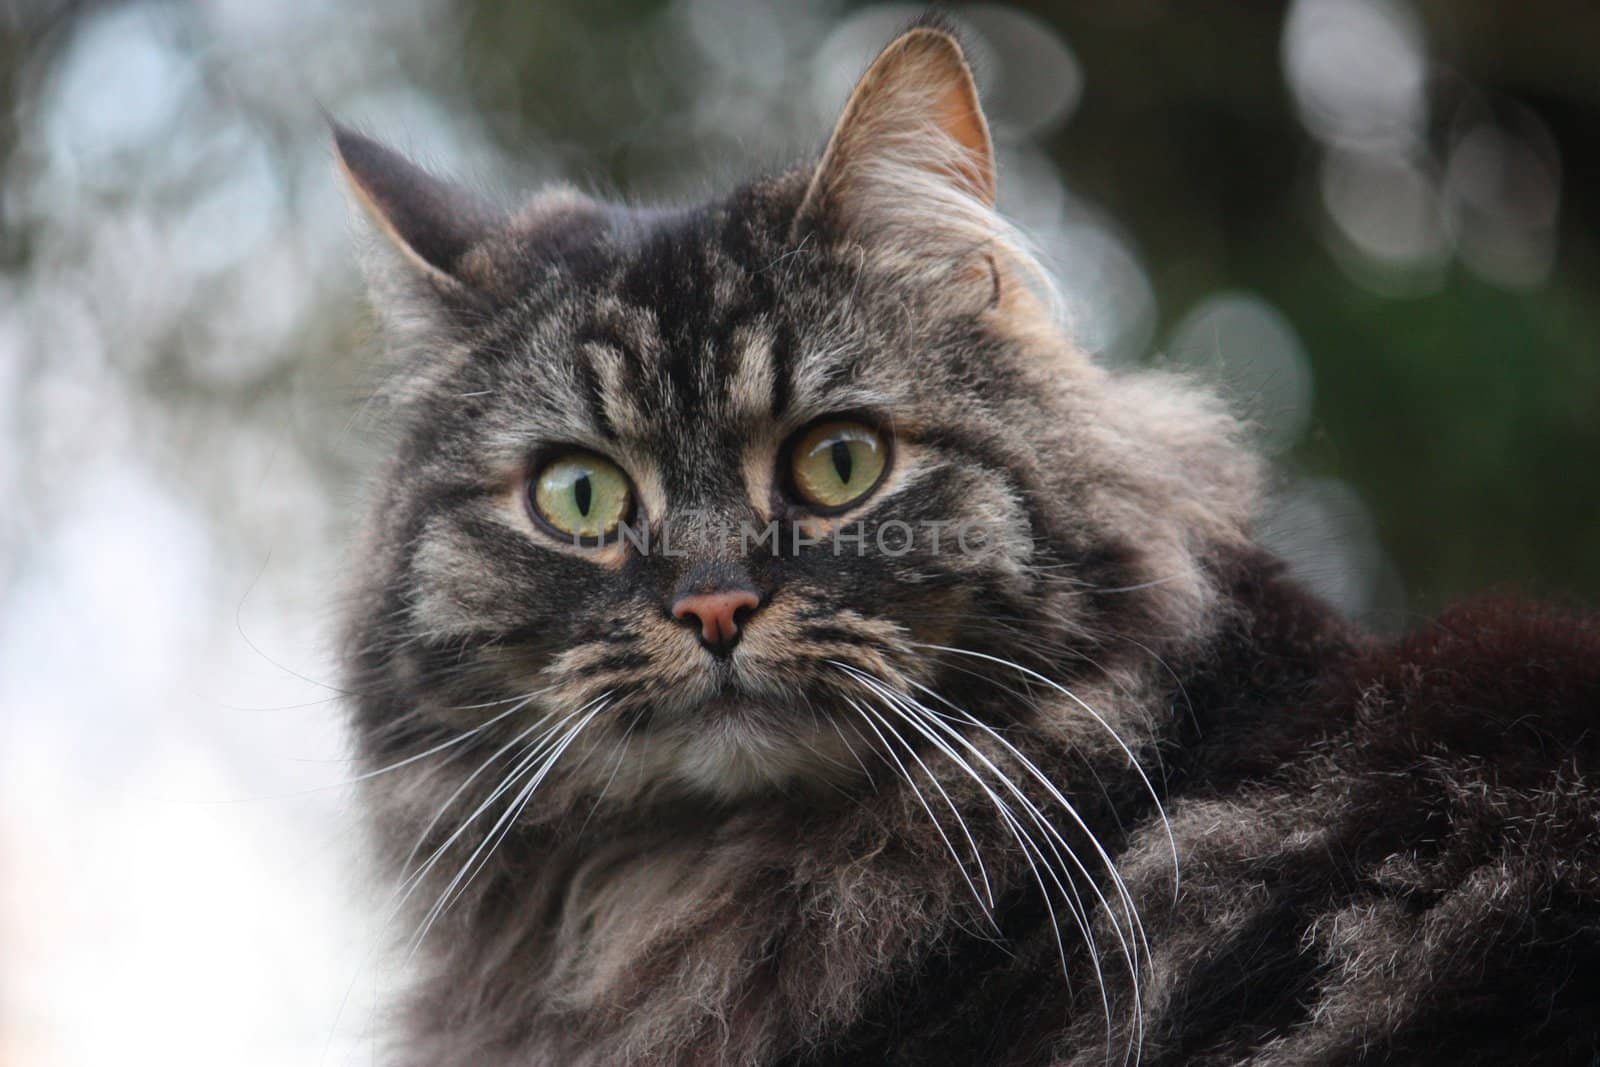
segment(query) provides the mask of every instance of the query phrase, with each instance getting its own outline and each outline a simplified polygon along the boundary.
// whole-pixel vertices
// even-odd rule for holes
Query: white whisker
[[[528,781],[469,856],[426,915],[412,943],[408,958],[416,952],[431,928],[483,867],[530,800],[533,794],[571,743],[596,715],[606,707],[608,693],[585,706],[592,708],[581,720],[545,750],[548,754],[530,776]],[[503,792],[517,772],[497,792]]]
[[[574,836],[580,837],[601,807],[605,797],[614,783],[625,761],[632,739],[632,731],[625,731],[617,744],[618,752],[610,773],[598,794],[585,819]]]
[[[520,777],[546,751],[549,740],[567,723],[590,709],[597,701],[591,702],[551,723],[547,717],[535,723],[501,748],[474,773],[474,778],[503,753],[517,746],[530,734],[544,726],[544,732],[527,745],[515,766],[478,806],[396,890],[404,889],[390,916],[397,913],[440,859],[485,811],[501,796],[513,788]],[[443,805],[428,828],[436,825],[450,803],[466,789],[465,781]],[[426,839],[426,830],[407,859],[408,864]]]
[[[1148,956],[1148,944],[1130,894],[1113,861],[1076,809],[1037,765],[997,731],[927,687],[912,683],[919,689],[956,710],[960,716],[958,721],[979,729],[1005,748],[1069,815],[1089,840],[1111,877],[1130,920],[1130,930],[1136,930]],[[949,718],[919,704],[919,708],[939,718]],[[1138,958],[1138,943],[1132,947],[1134,959]]]
[[[1180,884],[1179,857],[1175,835],[1158,793],[1133,751],[1110,724],[1093,708],[1071,691],[1048,677],[1014,662],[980,652],[945,646],[924,644],[920,646],[946,652],[974,657],[1008,667],[1042,683],[1073,701],[1093,718],[1107,733],[1127,757],[1155,805],[1168,839],[1172,859],[1175,898]]]
[[[848,704],[862,715],[869,728],[884,742],[885,752],[898,768],[932,822],[967,884],[992,926],[999,933],[993,914],[995,900],[992,888],[978,848],[958,810],[936,777],[926,766],[910,745],[884,720],[852,699],[846,698]],[[951,841],[906,767],[873,720],[898,739],[942,796],[961,827],[980,871],[983,887],[981,894],[966,869],[966,863]]]
[[[1009,806],[965,759],[940,738],[928,731],[918,720],[893,702],[894,692],[874,679],[841,662],[830,661],[865,683],[876,695],[892,701],[888,709],[893,711],[942,752],[983,791],[1009,831],[1017,841],[1039,887],[1042,899],[1050,916],[1052,931],[1065,975],[1068,971],[1066,952],[1052,898],[1044,877],[1048,873],[1085,942],[1096,977],[1109,1029],[1111,1019],[1109,1001],[1092,930],[1080,895],[1070,879],[1064,884],[1042,849],[1016,817]],[[1036,824],[1048,830],[1053,830],[1034,808],[1029,814]],[[1059,863],[1063,858],[1047,836],[1046,840]],[[1009,785],[1009,780],[989,763],[990,769]]]
[[[530,735],[547,726],[551,730],[559,727],[559,723],[551,726],[549,716],[537,720],[491,754],[469,775],[461,782],[443,802],[423,830],[402,864],[402,870],[410,866],[434,829],[457,799],[468,789],[475,780],[504,754],[520,745]],[[470,816],[462,826],[462,830],[472,820]],[[531,744],[538,745],[538,739]]]
[[[282,793],[206,801],[195,801],[191,803],[226,805],[276,801],[349,787],[411,765],[470,740],[497,723],[517,712],[542,691],[507,699],[521,702],[482,723],[434,746],[381,767],[346,779]],[[468,705],[447,710],[465,710],[493,706],[507,701],[497,700],[486,704]],[[454,753],[443,762],[454,759],[460,753]]]
[[[990,770],[1022,806],[1029,817],[1041,831],[1059,863],[1070,859],[1113,922],[1112,926],[1124,953],[1134,991],[1135,1015],[1135,1048],[1142,1037],[1142,1013],[1139,1002],[1139,949],[1142,943],[1148,955],[1148,944],[1133,900],[1113,861],[1076,810],[1032,762],[1000,735],[970,716],[967,720],[993,737],[1047,790],[1053,800],[1065,809],[1090,842],[1108,872],[1129,924],[1126,936],[1112,906],[1071,847],[1028,796],[963,735],[942,721],[945,717],[855,668],[839,664],[886,700],[891,701],[899,712],[931,742],[950,750],[915,720],[920,719],[957,742]],[[1107,1019],[1108,1044],[1112,1035],[1112,1020],[1104,982],[1085,918],[1078,923],[1089,943]],[[1075,888],[1070,891],[1077,904],[1073,918],[1078,919],[1083,904]],[[918,686],[943,702],[943,698],[922,686]]]

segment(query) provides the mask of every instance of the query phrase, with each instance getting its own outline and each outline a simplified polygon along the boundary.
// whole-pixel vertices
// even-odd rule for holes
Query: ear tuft
[[[825,210],[870,211],[874,196],[890,199],[943,186],[944,192],[992,209],[996,196],[994,151],[970,67],[956,38],[939,20],[924,20],[895,39],[882,51],[857,84],[835,128],[804,200],[802,218]]]
[[[446,292],[471,285],[462,272],[462,261],[468,252],[491,233],[500,215],[462,187],[434,176],[394,150],[334,122],[332,131],[338,159],[349,186],[369,217],[410,266]]]

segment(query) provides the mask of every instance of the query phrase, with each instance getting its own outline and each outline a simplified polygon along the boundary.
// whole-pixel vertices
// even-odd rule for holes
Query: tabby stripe
[[[598,433],[608,441],[615,441],[617,437],[616,428],[609,412],[606,400],[607,388],[611,383],[603,381],[602,374],[595,365],[596,353],[591,346],[581,346],[572,364],[578,380],[578,385],[586,400],[592,424]]]
[[[787,322],[779,321],[768,349],[769,372],[768,376],[771,391],[770,414],[776,420],[787,414],[791,403],[794,386],[794,358],[795,340],[793,328]]]

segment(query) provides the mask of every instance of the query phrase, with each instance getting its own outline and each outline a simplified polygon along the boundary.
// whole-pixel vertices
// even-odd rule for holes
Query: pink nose
[[[740,630],[740,612],[754,612],[760,605],[760,599],[753,591],[733,590],[688,595],[680,597],[672,604],[671,613],[674,618],[687,623],[693,618],[699,625],[702,643],[715,654],[727,655],[738,641]]]

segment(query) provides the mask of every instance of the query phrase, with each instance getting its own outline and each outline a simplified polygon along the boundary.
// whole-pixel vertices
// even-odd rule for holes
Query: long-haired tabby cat
[[[1191,384],[1154,373],[1108,374],[1067,341],[1023,241],[996,216],[994,156],[968,68],[948,28],[926,19],[889,44],[861,80],[820,158],[693,209],[632,209],[557,188],[505,213],[354,132],[336,131],[339,160],[377,230],[371,278],[395,351],[386,409],[394,446],[358,552],[347,632],[354,719],[374,824],[418,977],[397,1015],[393,1062],[415,1067],[670,1064],[1164,1064],[1591,1063],[1600,1047],[1600,630],[1582,617],[1500,603],[1461,609],[1394,646],[1364,636],[1293,584],[1250,538],[1259,474],[1231,419]]]

